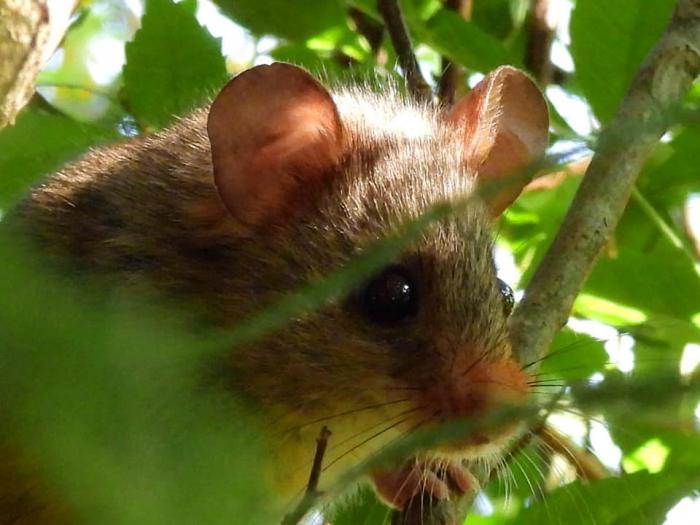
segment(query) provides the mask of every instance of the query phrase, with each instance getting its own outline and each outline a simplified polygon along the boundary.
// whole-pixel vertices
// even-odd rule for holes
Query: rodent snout
[[[469,418],[486,414],[490,411],[501,406],[522,404],[527,398],[530,390],[528,374],[510,357],[490,361],[487,356],[463,355],[456,358],[443,376],[443,381],[437,381],[427,391],[427,401],[439,420],[448,420],[458,418]]]
[[[471,353],[456,357],[448,370],[442,375],[442,381],[436,381],[424,391],[425,398],[421,400],[435,423],[457,420],[472,420],[487,419],[492,412],[507,406],[521,405],[526,402],[530,389],[529,376],[517,362],[509,356],[490,361],[485,354],[476,357]],[[482,427],[479,422],[479,428],[470,430],[468,435],[442,444],[439,448],[442,452],[464,454],[501,446],[522,428],[518,422],[492,424],[485,420]]]

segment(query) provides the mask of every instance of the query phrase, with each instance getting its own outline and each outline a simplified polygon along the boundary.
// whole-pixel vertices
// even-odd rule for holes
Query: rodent
[[[498,180],[538,158],[547,146],[548,110],[539,90],[524,73],[506,66],[487,75],[471,93],[448,110],[413,102],[395,88],[341,87],[329,90],[300,67],[277,63],[251,68],[232,79],[209,107],[201,108],[162,131],[96,149],[44,180],[14,212],[13,222],[44,252],[65,261],[79,272],[148,287],[177,304],[195,308],[213,326],[229,330],[302,285],[338,270],[362,249],[436,203],[472,195],[481,180]],[[252,401],[264,417],[294,431],[270,436],[273,491],[286,501],[304,489],[314,446],[321,425],[331,428],[330,447],[366,429],[394,421],[396,425],[346,455],[329,451],[321,482],[327,484],[348,467],[419,424],[479,415],[505,402],[523,402],[529,395],[528,376],[512,357],[507,335],[508,289],[497,277],[492,254],[491,221],[520,193],[511,184],[483,203],[475,201],[462,213],[434,223],[399,258],[349,296],[297,319],[261,340],[236,348],[222,366],[231,394]],[[399,509],[421,486],[435,497],[448,497],[446,475],[465,491],[473,481],[461,460],[494,460],[520,430],[515,424],[434,450],[391,471],[370,473],[379,496]]]

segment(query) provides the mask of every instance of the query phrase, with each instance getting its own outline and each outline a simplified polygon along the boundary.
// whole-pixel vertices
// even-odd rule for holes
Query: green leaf
[[[20,254],[18,239],[2,235],[2,245],[15,247],[0,259],[0,373],[0,404],[3,408],[3,424],[0,437],[22,445],[22,451],[38,463],[50,484],[79,516],[76,522],[112,525],[142,523],[238,523],[245,512],[245,524],[263,525],[280,522],[281,512],[263,485],[264,461],[256,421],[248,409],[204,379],[206,363],[228,347],[204,331],[194,336],[174,312],[129,301],[115,301],[114,296],[86,288],[77,291],[49,277],[33,252]]]
[[[175,4],[170,0],[148,0],[140,28],[133,41],[126,45],[126,63],[123,70],[124,82],[124,95],[129,108],[140,123],[155,127],[164,127],[176,116],[185,113],[210,98],[223,84],[227,78],[225,62],[220,50],[219,40],[211,36],[206,29],[199,25],[190,7],[186,4]]]
[[[435,6],[440,4],[403,1],[401,5],[413,39],[417,42],[429,45],[437,52],[474,71],[487,72],[503,64],[511,64],[518,65],[518,62],[503,43],[487,31],[481,28],[478,23],[466,20],[453,11]],[[376,10],[376,3],[371,0],[347,0],[348,4],[354,6],[376,19],[381,20]],[[479,10],[480,21],[499,16],[494,12]]]
[[[565,328],[557,335],[550,352],[542,362],[539,372],[544,375],[538,377],[548,385],[559,384],[556,378],[560,378],[571,381],[580,380],[585,380],[607,363],[608,356],[604,349],[602,342],[588,335]],[[541,386],[534,389],[553,395],[559,389],[549,386]]]
[[[700,179],[697,168],[698,143],[700,145],[700,125],[695,124],[684,128],[675,136],[668,146],[670,150],[669,156],[663,161],[646,170],[639,182],[640,190],[653,202],[665,210],[677,208],[684,204],[689,194],[695,192],[700,192]]]
[[[616,478],[609,478],[585,485],[578,481],[555,491],[544,500],[522,511],[518,516],[506,523],[520,525],[549,523],[558,516],[565,516],[567,525],[586,524],[603,525],[621,523],[652,524],[660,523],[667,509],[683,492],[696,488],[700,483],[700,474],[696,471],[684,471],[679,469],[652,474],[641,472]],[[663,503],[661,509],[657,508],[659,503]]]
[[[661,370],[672,370],[677,373],[685,346],[689,343],[700,344],[700,330],[690,322],[667,316],[662,316],[657,314],[641,325],[628,328],[627,332],[635,338],[635,374],[657,373]],[[686,414],[687,418],[692,418],[692,414]]]
[[[385,505],[379,502],[374,493],[368,486],[364,486],[354,494],[331,508],[327,517],[330,523],[334,525],[384,525],[390,523],[391,510]]]
[[[604,256],[600,258],[584,287],[584,292],[646,313],[672,317],[682,320],[687,320],[698,311],[698,297],[700,297],[700,281],[691,262],[683,253],[668,245],[667,241],[662,238],[653,249],[641,250],[621,246],[618,253],[612,257]]]
[[[638,405],[640,409],[632,411],[634,415],[630,416],[630,411],[622,411],[610,410],[605,412],[605,419],[609,431],[616,445],[628,456],[636,451],[646,443],[652,437],[661,441],[664,447],[670,448],[670,454],[666,460],[665,470],[678,468],[700,470],[700,456],[697,452],[700,448],[700,435],[686,430],[692,426],[695,417],[693,413],[697,405],[698,395],[688,394],[663,407],[660,412],[656,410],[654,417],[645,419],[648,414],[648,408],[643,401]]]
[[[597,320],[613,326],[626,326],[641,323],[646,320],[646,316],[643,312],[636,309],[624,306],[601,297],[593,296],[586,293],[580,293],[576,299],[573,310],[576,315],[582,315],[587,318]]]
[[[440,9],[424,23],[410,22],[417,38],[431,46],[438,52],[473,71],[487,72],[503,64],[519,65],[517,61],[510,54],[501,42],[474,23],[465,20],[454,12],[444,9]]]
[[[21,113],[14,126],[4,128],[0,134],[0,209],[7,207],[43,176],[57,169],[63,163],[75,157],[90,146],[117,137],[117,130],[91,124],[77,122],[63,115],[52,113],[30,106]]]
[[[285,44],[277,47],[270,52],[270,56],[276,60],[293,63],[303,67],[313,74],[317,74],[324,72],[334,75],[338,75],[341,70],[340,64],[326,57],[320,56],[321,54],[310,49],[304,45],[296,44]]]
[[[612,116],[644,58],[658,39],[669,20],[675,0],[632,0],[605,2],[597,0],[577,0],[571,19],[571,50],[579,83],[595,114],[601,122],[607,122]]]
[[[382,18],[377,9],[377,2],[373,0],[345,0],[346,5],[360,10],[372,18],[379,22],[382,22]]]
[[[345,16],[343,8],[343,2],[339,0],[324,0],[320,2],[315,2],[312,8],[307,0],[271,0],[267,1],[253,0],[214,0],[224,13],[228,15],[255,35],[273,35],[295,41],[302,41],[333,26],[345,23]]]
[[[635,203],[630,203],[617,229],[614,248],[610,253],[604,252],[597,262],[582,291],[585,295],[577,304],[577,310],[588,317],[617,325],[627,325],[637,323],[653,315],[661,315],[687,321],[699,310],[700,282],[693,264],[686,254],[671,244],[646,215],[642,214]],[[523,274],[520,287],[527,283],[562,221],[579,181],[579,177],[570,177],[557,187],[546,191],[524,193],[506,214],[503,235],[508,239]]]
[[[646,442],[623,460],[623,467],[626,472],[631,473],[639,471],[646,470],[653,474],[662,471],[669,454],[669,448],[657,437]]]
[[[473,2],[472,7],[471,19],[480,27],[497,38],[504,39],[510,34],[513,29],[513,20],[510,0],[492,0],[488,2]]]

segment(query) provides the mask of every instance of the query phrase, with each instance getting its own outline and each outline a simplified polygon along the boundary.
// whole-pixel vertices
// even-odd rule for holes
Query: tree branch
[[[641,167],[667,127],[666,116],[680,100],[700,71],[700,0],[680,0],[665,33],[640,69],[611,123],[601,135],[598,149],[556,238],[538,268],[511,322],[511,336],[516,355],[522,362],[536,361],[548,349],[557,331],[565,324],[574,301],[601,250],[609,241],[624,210]],[[429,501],[422,512],[410,514],[405,511],[394,516],[393,524],[454,525],[462,522],[475,497],[476,492],[469,492],[456,501]]]
[[[42,67],[58,45],[68,27],[71,15],[78,0],[69,0],[48,6],[45,0],[22,1],[18,0],[0,0],[0,128],[13,124],[16,116],[35,92],[35,80]]]
[[[386,26],[398,58],[399,64],[403,71],[410,90],[414,97],[420,101],[430,101],[432,97],[432,91],[420,72],[419,65],[413,50],[410,38],[397,0],[377,0],[377,8]]]
[[[679,0],[667,30],[640,69],[611,123],[601,134],[598,149],[553,243],[535,273],[511,321],[511,335],[513,348],[521,362],[535,361],[544,354],[552,342],[557,331],[565,324],[574,301],[602,248],[609,242],[628,201],[641,167],[667,128],[667,116],[680,100],[700,71],[700,0]]]
[[[525,60],[525,64],[527,68],[533,75],[541,86],[547,86],[552,80],[553,69],[550,57],[550,52],[554,34],[552,29],[548,24],[546,19],[549,6],[549,0],[530,0],[530,13],[528,21],[528,36]]]

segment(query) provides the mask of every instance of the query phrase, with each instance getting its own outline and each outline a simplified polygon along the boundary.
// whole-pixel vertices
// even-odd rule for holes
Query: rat
[[[394,439],[428,425],[464,418],[477,418],[506,404],[526,403],[530,393],[528,374],[512,355],[506,326],[513,301],[511,289],[497,277],[493,256],[492,222],[519,194],[525,182],[501,185],[483,201],[476,193],[483,181],[501,181],[541,157],[548,143],[547,105],[535,83],[522,71],[505,65],[485,76],[472,91],[450,108],[412,101],[393,85],[325,87],[304,69],[283,62],[253,67],[231,79],[211,104],[177,120],[171,127],[93,150],[46,179],[15,210],[13,220],[41,252],[64,262],[77,273],[102,278],[113,286],[145,286],[169,301],[200,313],[214,327],[231,330],[289,293],[340,269],[361,251],[436,204],[472,196],[465,210],[434,222],[392,262],[346,296],[302,316],[258,340],[232,349],[218,365],[231,395],[250,402],[269,423],[269,470],[273,493],[289,500],[304,490],[321,426],[332,431],[320,481],[328,487],[345,469],[371,456]],[[394,466],[367,474],[379,496],[387,504],[400,510],[419,491],[441,500],[476,486],[467,464],[478,460],[496,466],[507,445],[523,432],[523,424],[512,423],[425,451]]]

